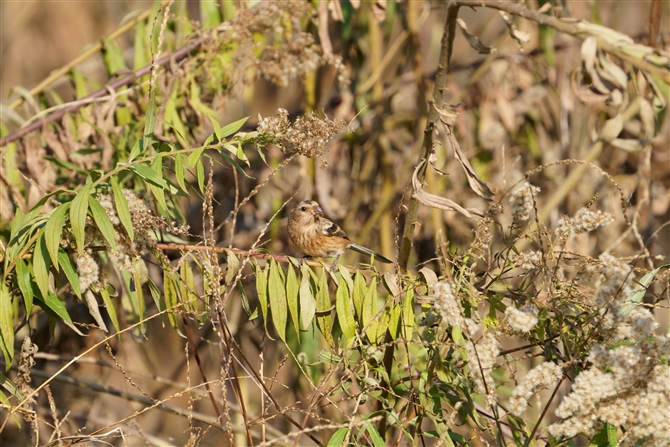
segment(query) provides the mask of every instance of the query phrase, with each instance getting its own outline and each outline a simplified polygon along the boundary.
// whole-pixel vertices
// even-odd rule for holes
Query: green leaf
[[[255,265],[256,283],[256,287],[259,300],[259,305],[261,312],[266,333],[268,333],[267,328],[268,298],[268,282],[267,271],[269,267],[267,265],[265,271],[257,264]]]
[[[84,334],[73,324],[72,320],[63,304],[53,293],[50,292],[44,297],[35,296],[35,301],[43,310],[52,312],[56,316],[65,324],[79,335],[84,336]]]
[[[299,321],[300,316],[299,313],[299,289],[300,289],[296,274],[292,265],[288,264],[287,268],[286,287],[286,293],[289,311],[296,335],[297,339],[300,340],[299,328],[300,330]]]
[[[129,163],[136,159],[136,158],[144,152],[142,142],[144,140],[137,140],[134,144],[129,155],[128,161]]]
[[[112,75],[127,68],[125,62],[123,54],[120,45],[104,37],[102,39],[103,47],[102,52],[106,67],[109,74]]]
[[[133,261],[133,269],[132,276],[135,287],[134,294],[136,308],[138,312],[138,316],[140,321],[144,320],[145,316],[145,304],[143,294],[143,286],[147,273],[146,266],[141,258],[135,258]],[[143,333],[146,329],[143,322],[141,329]]]
[[[217,132],[217,137],[221,140],[235,133],[242,128],[242,127],[250,117],[245,117],[232,123],[226,125]]]
[[[204,194],[205,190],[205,177],[204,168],[202,163],[200,159],[196,164],[196,168],[197,180],[200,191]]]
[[[165,198],[164,190],[170,190],[170,186],[165,181],[163,178],[163,174],[162,155],[158,155],[154,160],[152,164],[152,169],[157,177],[165,186],[165,188],[155,186],[152,184],[149,185],[160,206],[167,212],[167,204]]]
[[[32,278],[30,270],[25,262],[20,257],[17,261],[16,266],[17,282],[20,290],[24,298],[24,303],[26,311],[26,315],[29,316],[32,310],[34,294],[32,286]]]
[[[57,271],[59,271],[58,260],[58,250],[60,243],[61,236],[66,214],[72,202],[68,202],[60,205],[53,211],[47,221],[44,232],[45,236],[46,246],[52,262]]]
[[[347,342],[351,342],[355,338],[356,332],[356,323],[354,317],[354,310],[350,299],[348,287],[346,281],[340,281],[336,294],[336,312],[341,330]]]
[[[134,241],[134,228],[131,217],[127,200],[123,193],[121,188],[116,178],[112,177],[111,182],[114,197],[114,201],[118,216],[120,221],[127,233],[131,241]]]
[[[406,293],[403,299],[401,304],[402,308],[402,316],[401,335],[405,340],[409,340],[412,338],[415,321],[414,306],[414,288],[409,288]]]
[[[200,8],[203,28],[211,28],[216,26],[221,23],[221,12],[219,8],[219,3],[206,0],[200,0]]]
[[[344,443],[345,439],[348,437],[350,429],[348,428],[340,428],[332,435],[328,442],[327,447],[341,447]]]
[[[231,250],[226,250],[227,259],[226,282],[228,285],[232,284],[237,276],[240,266],[239,260],[235,254]]]
[[[218,121],[215,116],[208,113],[207,115],[212,125],[214,130],[214,134],[216,135],[219,140],[221,140],[220,133],[221,135],[221,127]]]
[[[198,300],[197,299],[195,281],[191,265],[186,259],[182,264],[180,270],[180,281],[179,283],[181,296],[186,308],[191,312],[197,311]]]
[[[92,189],[92,185],[89,183],[84,186],[77,194],[73,200],[70,209],[70,222],[73,233],[75,237],[75,241],[78,253],[83,253],[84,247],[86,218],[88,210],[89,202],[88,198]]]
[[[646,293],[648,287],[658,273],[661,270],[670,268],[670,264],[665,265],[661,266],[646,274],[636,282],[635,288],[633,290],[630,299],[627,301],[634,304],[624,306],[622,310],[620,311],[622,315],[628,315],[643,299]]]
[[[357,317],[361,320],[362,314],[362,309],[363,301],[365,297],[367,290],[367,286],[362,274],[357,270],[354,276],[352,295],[353,302]]]
[[[49,292],[49,281],[50,259],[45,240],[44,232],[42,231],[36,242],[33,257],[33,272],[35,277],[35,281],[42,295],[47,296]]]
[[[163,189],[169,189],[163,178],[156,173],[151,167],[144,163],[139,163],[132,166],[131,169],[134,172],[140,177],[145,180],[149,183],[159,187]]]
[[[373,424],[366,424],[366,429],[370,436],[373,442],[374,447],[384,447],[387,445],[386,444],[381,436],[374,426]]]
[[[89,206],[94,220],[98,227],[98,229],[105,239],[112,250],[116,250],[115,231],[109,217],[100,203],[90,195],[89,197]]]
[[[185,156],[181,154],[177,154],[175,158],[175,173],[178,185],[181,187],[184,192],[188,192],[185,182],[185,173],[184,160]]]
[[[148,105],[147,105],[145,125],[143,135],[143,149],[146,150],[150,146],[154,131],[156,122],[156,111],[155,92],[151,91]]]
[[[178,302],[177,297],[177,290],[171,275],[168,274],[166,269],[164,277],[164,283],[165,303],[167,308],[170,309],[167,314],[170,322],[173,328],[177,329],[178,326],[175,314],[178,309],[171,309],[176,306],[177,306]]]
[[[268,283],[268,287],[270,307],[273,322],[278,334],[283,341],[286,341],[285,334],[287,319],[287,302],[284,284],[278,270],[281,268],[275,260],[272,260],[270,264],[270,271]]]
[[[197,165],[196,164],[200,159],[203,153],[206,148],[206,146],[201,146],[191,153],[188,157],[187,161],[189,166],[193,167]]]
[[[108,291],[106,287],[101,287],[100,294],[103,300],[105,307],[115,329],[118,333],[120,331],[120,327],[118,321],[117,313]]]
[[[332,335],[332,321],[330,313],[331,304],[328,289],[327,274],[324,270],[319,280],[318,288],[316,294],[316,302],[317,324],[322,334],[328,343],[332,346],[334,346],[334,341]]]
[[[300,307],[300,330],[307,330],[310,326],[314,317],[316,309],[316,301],[312,293],[310,285],[310,267],[306,264],[301,265],[301,277],[299,293]]]
[[[3,285],[0,289],[0,346],[5,358],[5,370],[9,370],[11,368],[14,352],[14,339],[13,316],[13,310],[12,301],[9,292]]]
[[[376,278],[373,277],[370,287],[367,290],[363,301],[361,313],[362,312],[361,320],[364,332],[371,344],[378,344],[378,330],[377,301],[377,289]]]
[[[62,267],[64,272],[73,291],[78,298],[82,299],[82,295],[79,277],[72,263],[70,258],[66,252],[61,248],[58,253],[58,264]]]

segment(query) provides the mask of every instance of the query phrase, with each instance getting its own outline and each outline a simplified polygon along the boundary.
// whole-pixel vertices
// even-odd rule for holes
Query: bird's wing
[[[340,237],[349,240],[348,236],[344,232],[338,225],[327,219],[321,219],[322,229],[323,233],[327,236],[332,237]]]

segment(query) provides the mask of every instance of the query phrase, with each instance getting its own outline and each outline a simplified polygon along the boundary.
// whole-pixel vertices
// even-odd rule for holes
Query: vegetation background
[[[489,7],[460,7],[464,2],[323,1],[41,2],[1,2],[0,245],[0,330],[4,363],[0,441],[4,445],[280,445],[669,445],[666,415],[670,412],[668,258],[670,251],[669,9],[666,2],[476,2]],[[353,240],[399,261],[397,266],[376,265],[356,254],[346,254],[332,272],[315,260],[302,264],[286,233],[286,210],[305,197],[315,199]],[[534,369],[546,376],[531,383]]]

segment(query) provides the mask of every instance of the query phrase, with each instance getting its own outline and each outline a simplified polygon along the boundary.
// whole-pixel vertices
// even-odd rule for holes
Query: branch
[[[458,12],[461,5],[457,2],[453,2],[448,5],[446,21],[443,34],[439,61],[432,98],[433,104],[439,107],[442,103],[443,92],[446,86],[447,74],[449,70],[449,63],[453,48]],[[415,197],[411,197],[409,205],[398,258],[398,265],[401,272],[406,272],[413,241],[413,236],[418,214],[419,202]],[[440,117],[436,107],[430,107],[426,124],[423,142],[417,165],[427,160],[433,148],[433,133]],[[427,162],[417,174],[417,178],[421,184],[425,179]]]

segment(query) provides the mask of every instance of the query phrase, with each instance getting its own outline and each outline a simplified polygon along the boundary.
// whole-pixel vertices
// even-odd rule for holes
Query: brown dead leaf
[[[460,145],[454,136],[451,126],[447,126],[447,133],[455,155],[466,175],[470,186],[473,191],[481,197],[488,201],[493,201],[494,194],[484,182],[478,177],[461,148]]]
[[[498,50],[494,47],[484,45],[478,37],[473,35],[468,32],[466,23],[459,17],[457,19],[457,23],[463,35],[470,45],[470,46],[481,54],[489,54]]]

